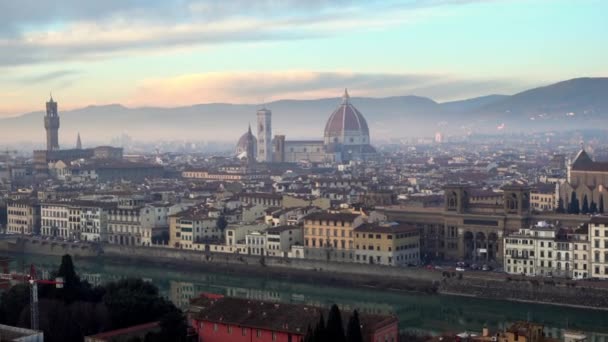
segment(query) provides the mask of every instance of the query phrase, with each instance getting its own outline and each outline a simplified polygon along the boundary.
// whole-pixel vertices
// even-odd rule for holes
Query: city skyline
[[[210,102],[261,103],[285,98],[306,99],[330,97],[346,86],[356,90],[357,96],[380,97],[402,95],[418,95],[444,101],[497,93],[510,94],[565,79],[583,76],[605,76],[608,70],[604,64],[608,49],[601,42],[608,25],[601,17],[608,5],[599,1],[392,1],[388,2],[320,1],[302,3],[294,1],[233,2],[220,4],[203,1],[160,2],[116,1],[83,5],[65,0],[47,4],[28,1],[1,4],[0,46],[10,52],[0,56],[0,68],[5,75],[0,82],[0,118],[40,110],[39,99],[52,91],[62,102],[62,110],[113,103],[134,107],[147,106],[179,106]]]

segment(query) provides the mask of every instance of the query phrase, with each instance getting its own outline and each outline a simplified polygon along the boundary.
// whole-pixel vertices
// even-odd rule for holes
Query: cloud
[[[157,105],[164,106],[186,105],[215,102],[238,103],[249,103],[253,104],[282,99],[309,99],[339,96],[343,88],[350,88],[352,96],[380,97],[406,95],[412,94],[430,97],[436,100],[449,100],[465,98],[472,95],[496,93],[511,93],[522,88],[522,84],[515,80],[462,80],[447,75],[331,72],[297,71],[283,71],[281,72],[266,72],[244,73],[237,72],[193,74],[170,78],[150,79],[141,82],[135,91],[124,103],[133,106]]]
[[[65,69],[67,70],[58,70],[41,74],[25,77],[18,78],[17,81],[22,84],[39,83],[54,81],[71,77],[79,74],[82,72],[75,70]]]
[[[0,1],[0,51],[11,51],[0,55],[0,67],[105,58],[142,50],[163,50],[176,47],[230,43],[306,39],[359,30],[385,28],[403,24],[430,14],[425,10],[437,6],[460,5],[472,2],[471,0],[404,0],[382,1],[344,0],[313,0],[309,1],[293,0],[238,0],[226,1],[204,0],[113,0],[99,1],[59,0],[54,1],[24,0],[18,2]]]

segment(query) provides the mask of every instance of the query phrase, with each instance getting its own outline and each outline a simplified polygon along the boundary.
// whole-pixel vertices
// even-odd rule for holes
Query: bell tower
[[[265,108],[263,108],[257,111],[257,162],[272,162],[272,133],[271,120],[272,112]]]
[[[51,94],[50,100],[46,104],[46,115],[44,118],[44,123],[46,131],[46,135],[47,151],[59,150],[58,137],[58,132],[60,125],[60,119],[58,115],[57,104],[53,99]]]

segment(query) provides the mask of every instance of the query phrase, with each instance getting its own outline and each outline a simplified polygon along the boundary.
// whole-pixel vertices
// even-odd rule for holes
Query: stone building
[[[608,217],[604,216],[597,216],[591,218],[589,225],[590,253],[590,257],[592,262],[591,270],[592,272],[591,276],[595,278],[608,279]]]
[[[446,185],[444,189],[444,207],[423,208],[411,206],[389,206],[376,209],[390,221],[396,221],[416,226],[420,230],[421,238],[421,256],[422,260],[439,259],[465,260],[485,262],[502,260],[502,238],[505,232],[515,231],[528,226],[531,218],[530,205],[530,189],[524,186],[504,186],[501,192],[481,191],[465,185]]]
[[[571,207],[573,198],[577,200],[578,204],[578,210],[582,212],[586,201],[589,212],[594,212],[603,213],[608,200],[608,191],[606,188],[608,185],[608,162],[597,162],[591,159],[585,150],[581,149],[573,160],[568,166],[567,180],[559,185],[559,194],[563,207],[566,211]]]
[[[304,218],[304,237],[305,257],[312,259],[328,260],[352,262],[355,260],[354,229],[364,223],[363,215],[355,213],[329,212],[316,212],[309,215]]]
[[[38,200],[24,199],[19,199],[15,200],[7,200],[7,223],[6,232],[9,234],[28,234],[28,235],[40,233],[40,206]]]
[[[355,262],[360,263],[376,264],[394,266],[418,265],[420,262],[420,233],[416,227],[402,224],[376,224],[364,223],[354,229],[355,236],[354,240],[355,256]]]
[[[257,157],[259,162],[287,162],[292,163],[301,161],[318,162],[347,162],[353,160],[363,160],[373,158],[376,154],[376,150],[370,145],[370,134],[368,125],[362,114],[351,103],[349,95],[346,88],[341,103],[332,113],[326,123],[323,138],[318,140],[287,140],[285,135],[277,135],[271,140],[271,111],[264,108],[257,112],[258,125],[257,148]],[[238,141],[236,149],[237,156],[242,156],[248,145],[247,141],[251,141],[250,133],[245,133]]]
[[[33,151],[34,168],[37,173],[47,174],[49,163],[55,163],[62,160],[66,164],[79,159],[98,159],[121,160],[123,156],[123,148],[104,146],[93,148],[82,149],[82,144],[80,138],[80,134],[78,134],[77,147],[72,149],[60,149],[59,144],[59,139],[60,117],[58,113],[58,103],[51,98],[46,104],[46,114],[44,117],[44,125],[46,132],[46,150],[37,150]]]
[[[522,228],[517,232],[508,234],[504,239],[504,268],[506,273],[533,276],[552,276],[570,278],[574,277],[587,279],[589,267],[589,260],[579,260],[579,253],[584,253],[588,248],[587,231],[582,232],[570,232],[564,229],[559,229],[545,222],[540,222],[531,228]]]

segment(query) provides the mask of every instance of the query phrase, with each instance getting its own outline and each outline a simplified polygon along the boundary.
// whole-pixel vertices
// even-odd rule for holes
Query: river
[[[219,293],[225,295],[273,301],[302,303],[326,306],[336,303],[344,310],[356,308],[363,312],[386,314],[390,313],[398,316],[401,330],[410,330],[428,333],[473,331],[478,333],[485,325],[492,330],[504,328],[514,321],[527,320],[544,323],[546,333],[552,336],[560,336],[562,331],[567,328],[585,331],[593,342],[608,342],[608,312],[553,306],[450,296],[428,295],[355,288],[340,288],[257,277],[228,275],[219,273],[185,272],[181,269],[150,265],[117,263],[119,262],[96,259],[75,259],[74,264],[80,276],[95,285],[126,277],[139,277],[151,282],[157,286],[162,294],[182,308],[186,307],[189,299],[203,292]],[[60,263],[60,257],[26,255],[11,255],[11,271],[27,269],[31,263],[44,272],[56,270]]]

